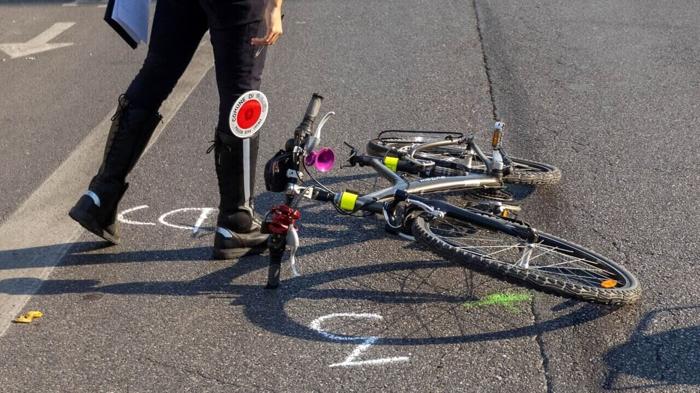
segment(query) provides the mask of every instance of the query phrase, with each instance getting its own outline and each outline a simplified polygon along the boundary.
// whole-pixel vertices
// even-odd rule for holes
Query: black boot
[[[266,247],[268,235],[260,233],[261,224],[255,217],[252,201],[258,146],[258,135],[248,139],[240,139],[225,131],[217,131],[215,139],[215,163],[220,195],[220,201],[214,245],[213,257],[217,259],[231,259],[246,255],[263,252]]]
[[[128,186],[125,181],[126,177],[138,160],[145,149],[155,129],[162,118],[157,112],[139,109],[132,106],[123,94],[119,99],[117,111],[112,118],[112,125],[110,129],[102,163],[96,176],[91,180],[88,191],[83,195],[69,212],[69,216],[81,224],[84,228],[110,242],[117,245],[119,239],[119,230],[116,218],[118,205]]]

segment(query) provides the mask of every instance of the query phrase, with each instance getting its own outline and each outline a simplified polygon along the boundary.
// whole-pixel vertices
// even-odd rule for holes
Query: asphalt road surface
[[[637,274],[645,290],[641,304],[620,309],[575,301],[521,288],[447,264],[416,244],[386,234],[379,220],[339,217],[331,207],[313,203],[304,204],[299,257],[303,276],[293,278],[286,264],[278,291],[264,290],[267,256],[247,257],[235,262],[209,260],[217,197],[212,155],[205,154],[213,135],[217,101],[210,46],[204,41],[185,77],[162,110],[165,116],[156,139],[130,177],[131,188],[123,201],[123,244],[109,248],[66,218],[66,211],[86,186],[99,161],[108,122],[119,96],[140,66],[145,50],[131,50],[103,23],[101,3],[7,2],[0,3],[0,44],[28,42],[59,23],[60,33],[45,43],[72,43],[46,51],[14,57],[0,49],[0,159],[2,164],[0,226],[0,392],[341,391],[550,392],[700,392],[699,213],[697,209],[700,94],[700,3],[693,1],[464,1],[460,0],[346,1],[286,0],[284,38],[270,50],[262,88],[272,108],[262,135],[259,167],[280,148],[296,126],[313,91],[325,95],[323,109],[339,114],[328,124],[323,142],[344,158],[344,140],[359,146],[379,131],[392,128],[458,130],[485,136],[495,117],[507,123],[506,145],[512,154],[558,165],[564,176],[560,185],[539,189],[524,205],[523,218],[544,230],[586,245],[620,262]],[[368,170],[344,168],[323,176],[329,187],[367,190],[376,186]],[[523,294],[526,300],[507,306],[478,303],[499,292]],[[29,325],[8,324],[18,313],[38,309],[46,315]],[[265,191],[259,177],[257,209],[262,212],[281,199]]]

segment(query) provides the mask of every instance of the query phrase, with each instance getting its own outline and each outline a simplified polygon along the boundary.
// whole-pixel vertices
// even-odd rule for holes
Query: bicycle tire
[[[582,300],[613,305],[625,305],[637,302],[641,296],[641,288],[636,277],[623,267],[613,261],[577,244],[546,233],[537,232],[538,237],[535,243],[500,230],[504,223],[511,224],[509,220],[471,209],[469,214],[477,214],[494,225],[489,227],[474,222],[464,217],[460,218],[449,215],[443,218],[427,219],[422,216],[416,217],[412,225],[412,231],[416,239],[440,256],[474,270],[521,285],[546,292]],[[538,266],[523,267],[516,264],[518,256],[522,257],[528,246],[544,251],[530,258],[530,264],[539,257]],[[464,242],[458,243],[454,236],[440,235],[442,222],[449,222],[448,226],[469,235]],[[509,243],[502,246],[492,244],[482,245],[489,242],[484,236],[498,238],[508,239]],[[615,280],[615,287],[609,288],[601,287],[606,280]],[[556,256],[564,260],[554,259],[553,263],[547,267],[544,256],[551,259]],[[514,260],[507,260],[509,255],[514,255]],[[567,257],[571,264],[567,267]],[[515,239],[516,245],[510,245]]]
[[[561,178],[561,171],[556,167],[548,164],[526,159],[510,157],[513,164],[513,170],[503,178],[504,182],[514,184],[535,185],[533,186],[552,185],[557,184]],[[415,138],[392,138],[391,140],[375,138],[369,141],[367,147],[368,155],[383,156],[389,152],[398,149],[404,148],[420,142]],[[421,159],[436,160],[435,155],[459,159],[463,157],[464,150],[452,148],[448,147],[442,147],[416,153],[416,157]],[[472,173],[484,173],[485,169],[474,168],[469,171]],[[421,136],[420,143],[425,143],[427,140]],[[478,156],[472,159],[478,160]]]

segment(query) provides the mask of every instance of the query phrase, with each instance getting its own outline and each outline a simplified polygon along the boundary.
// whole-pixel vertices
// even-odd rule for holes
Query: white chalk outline
[[[155,226],[156,224],[157,223],[135,221],[129,220],[124,217],[127,213],[130,213],[135,211],[145,209],[150,207],[147,205],[142,205],[136,207],[125,210],[118,214],[117,219],[121,222],[126,224],[137,225],[151,225]]]
[[[197,220],[193,229],[193,234],[197,234],[198,233],[200,228],[204,221],[208,218],[209,214],[218,209],[210,208],[202,208],[202,212]]]
[[[158,221],[162,224],[173,228],[186,230],[191,231],[194,233],[198,232],[199,225],[201,225],[208,215],[208,214],[217,209],[204,207],[200,207],[198,208],[182,208],[173,210],[165,213],[158,218]],[[187,211],[202,211],[202,213],[194,226],[186,226],[174,224],[165,221],[165,218],[171,215],[182,212],[186,212]],[[203,214],[206,212],[206,215]]]
[[[343,362],[331,364],[329,368],[373,365],[381,365],[408,361],[410,357],[393,357],[358,361],[357,358],[381,338],[374,336],[363,337],[355,336],[340,336],[329,333],[321,328],[321,323],[327,320],[335,318],[346,318],[384,320],[381,315],[370,313],[333,313],[318,318],[311,322],[310,328],[316,331],[324,337],[331,340],[344,342],[351,341],[362,341]]]

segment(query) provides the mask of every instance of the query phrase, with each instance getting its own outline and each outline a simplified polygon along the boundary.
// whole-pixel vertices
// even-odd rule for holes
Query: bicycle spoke
[[[593,257],[576,255],[573,250],[544,244],[543,242],[529,243],[522,241],[514,244],[512,236],[498,231],[480,227],[448,217],[431,221],[432,231],[446,242],[456,248],[468,253],[480,256],[496,262],[536,270],[540,273],[562,278],[562,280],[576,282],[589,286],[600,287],[600,283],[605,280],[618,277],[617,272],[604,269]]]
[[[550,268],[567,264],[578,262],[583,262],[583,265],[589,265],[581,258],[577,258],[577,259],[570,261],[565,261],[549,265],[542,266],[538,266],[538,268]],[[592,265],[593,269],[587,269],[580,267],[576,268],[576,269],[589,271],[596,272],[605,272],[605,271],[601,269],[594,266],[593,267]]]

